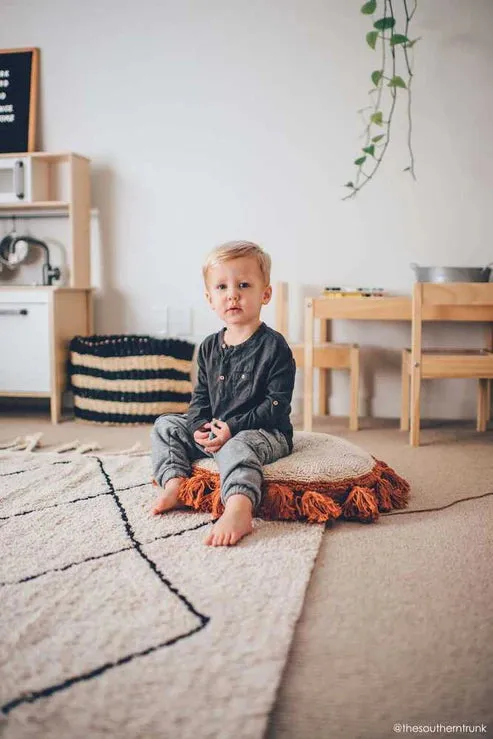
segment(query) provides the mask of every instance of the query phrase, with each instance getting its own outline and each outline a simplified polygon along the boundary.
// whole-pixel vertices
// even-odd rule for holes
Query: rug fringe
[[[40,442],[43,435],[42,431],[34,434],[16,438],[7,442],[0,443],[0,450],[5,451],[19,451],[32,452],[36,449],[42,447]],[[102,449],[97,441],[82,443],[77,439],[66,443],[52,449],[47,449],[51,453],[56,453],[61,454],[72,451],[76,453],[83,454]]]
[[[78,446],[80,443],[79,439],[73,441],[65,443],[53,449],[53,453],[62,453],[75,450]]]
[[[130,447],[126,449],[120,450],[110,451],[105,453],[106,455],[119,456],[127,455],[128,456],[141,456],[149,454],[148,450],[144,450],[142,446],[141,442],[137,441]]]
[[[0,445],[0,450],[15,450],[22,440],[22,437],[15,437],[15,438],[5,442],[1,442]]]
[[[38,432],[31,435],[27,435],[23,437],[17,437],[14,439],[7,442],[0,443],[0,450],[9,451],[22,451],[31,452],[40,445],[41,447],[40,441],[43,436],[43,432]]]
[[[100,450],[102,448],[98,442],[88,442],[79,446],[75,450],[76,453],[83,454],[94,451]]]
[[[61,445],[50,451],[54,453],[62,454],[68,452],[72,452],[80,454],[84,454],[93,451],[102,449],[98,442],[93,441],[91,442],[82,443],[77,439],[70,442],[67,442]]]

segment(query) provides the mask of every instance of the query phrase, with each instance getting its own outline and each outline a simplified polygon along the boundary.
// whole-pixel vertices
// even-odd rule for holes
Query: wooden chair
[[[413,292],[412,317],[412,346],[402,352],[402,391],[401,430],[410,430],[410,445],[419,447],[420,427],[420,406],[421,380],[429,378],[478,378],[477,430],[481,432],[485,431],[490,416],[491,394],[490,381],[493,377],[493,283],[452,283],[448,284],[416,283]],[[489,322],[488,333],[488,348],[475,350],[445,349],[422,350],[422,326],[424,320],[433,320],[434,318],[451,321],[458,320]],[[461,312],[460,318],[454,317],[454,309]]]
[[[348,369],[350,373],[351,397],[349,424],[350,430],[358,430],[359,363],[359,347],[355,344],[333,344],[324,323],[321,329],[325,334],[321,337],[327,340],[315,344],[313,339],[314,331],[314,322],[312,317],[311,329],[308,333],[308,343],[291,344],[290,346],[298,368],[309,367],[305,374],[304,419],[303,429],[311,432],[313,421],[313,368],[319,369],[319,386],[318,411],[320,415],[328,414],[329,372],[333,369]],[[275,287],[276,307],[276,329],[288,339],[288,287],[286,282],[278,282]]]

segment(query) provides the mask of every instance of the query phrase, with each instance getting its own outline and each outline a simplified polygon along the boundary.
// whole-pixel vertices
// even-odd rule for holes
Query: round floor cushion
[[[375,521],[381,512],[403,508],[408,504],[409,484],[384,462],[377,460],[367,452],[356,445],[338,437],[321,433],[295,432],[293,454],[263,467],[264,481],[263,499],[260,508],[256,513],[260,518],[279,520],[303,520],[311,522],[324,522],[340,517],[367,522]],[[192,476],[183,482],[179,497],[184,504],[197,510],[210,512],[214,515],[221,515],[223,508],[220,498],[220,482],[217,466],[213,459],[208,458],[195,462]]]

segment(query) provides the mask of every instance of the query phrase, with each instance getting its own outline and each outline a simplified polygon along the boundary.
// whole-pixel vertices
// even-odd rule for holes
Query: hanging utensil
[[[12,228],[10,232],[4,236],[0,242],[0,265],[7,267],[10,271],[14,271],[18,264],[12,264],[9,259],[10,255],[10,251],[11,245],[13,241],[17,236],[16,227],[16,222],[15,217],[12,217]]]

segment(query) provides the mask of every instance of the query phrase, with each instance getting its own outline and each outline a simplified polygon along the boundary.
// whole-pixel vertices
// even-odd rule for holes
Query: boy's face
[[[246,256],[223,262],[209,268],[206,280],[206,298],[221,320],[227,324],[240,326],[254,324],[258,321],[262,305],[266,305],[270,301],[272,293],[272,287],[266,284],[258,263],[255,257]]]

